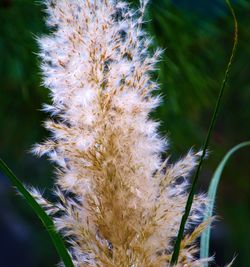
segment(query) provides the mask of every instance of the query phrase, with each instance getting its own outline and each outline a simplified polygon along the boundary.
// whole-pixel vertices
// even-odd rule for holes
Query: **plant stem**
[[[203,147],[203,151],[194,177],[189,195],[186,203],[184,215],[183,215],[180,226],[175,244],[173,253],[170,265],[172,266],[178,263],[179,254],[180,250],[181,243],[185,228],[186,223],[188,219],[192,205],[193,200],[197,183],[204,158],[205,158],[207,149],[211,138],[212,131],[213,131],[218,114],[226,84],[228,80],[229,74],[236,50],[238,41],[238,25],[235,13],[229,0],[225,0],[230,10],[233,17],[234,23],[234,41],[232,50],[231,54],[224,76],[217,101],[214,110],[207,135]]]

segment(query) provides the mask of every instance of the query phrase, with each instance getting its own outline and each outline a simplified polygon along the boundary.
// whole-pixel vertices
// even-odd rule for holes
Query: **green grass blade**
[[[15,186],[25,199],[27,202],[32,208],[36,214],[40,219],[47,230],[61,259],[65,266],[66,267],[74,267],[72,260],[67,250],[61,237],[57,231],[56,230],[54,224],[52,220],[46,213],[33,197],[26,189],[21,182],[8,167],[4,162],[4,161],[0,159],[0,169],[10,180],[14,187]]]
[[[215,199],[218,186],[221,176],[223,170],[226,164],[229,159],[235,152],[241,148],[248,146],[250,146],[250,141],[248,141],[239,144],[231,149],[224,157],[218,166],[212,178],[209,188],[208,192],[209,204],[206,209],[204,220],[205,221],[212,216]],[[208,258],[209,256],[209,244],[211,228],[210,226],[202,233],[201,237],[200,252],[200,258]],[[208,263],[204,263],[204,267],[208,267]]]
[[[225,73],[224,78],[221,85],[220,90],[214,110],[207,135],[203,147],[203,151],[193,180],[189,194],[186,204],[184,214],[182,218],[177,237],[175,243],[171,260],[171,266],[172,266],[178,263],[179,254],[186,223],[188,219],[191,209],[195,192],[196,187],[198,180],[201,168],[206,155],[206,153],[211,137],[220,108],[222,99],[229,76],[229,74],[236,50],[238,41],[238,25],[235,13],[233,9],[229,0],[225,0],[230,10],[234,20],[234,41],[232,50],[231,54]]]

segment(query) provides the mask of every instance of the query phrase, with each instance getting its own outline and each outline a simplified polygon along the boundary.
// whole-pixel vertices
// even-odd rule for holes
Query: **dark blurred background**
[[[184,0],[151,0],[147,13],[148,22],[146,27],[155,40],[155,44],[165,49],[156,77],[160,83],[164,102],[152,116],[162,121],[160,132],[170,137],[172,158],[177,159],[191,147],[200,148],[203,143],[230,53],[233,39],[233,23],[232,18],[223,0],[206,1]],[[47,134],[40,124],[45,120],[45,115],[39,110],[43,102],[49,102],[48,91],[40,86],[39,62],[36,54],[38,50],[35,37],[48,32],[43,21],[42,5],[33,0],[0,0],[0,155],[24,182],[40,188],[51,188],[53,183],[53,167],[44,159],[37,159],[28,152],[33,144],[42,140]],[[234,0],[233,5],[239,22],[239,45],[229,81],[210,147],[210,156],[204,165],[198,191],[206,191],[213,172],[225,153],[233,146],[240,142],[250,139],[250,101],[250,48],[249,44],[250,34],[250,0]],[[234,266],[250,267],[250,250],[249,246],[250,234],[250,191],[249,180],[250,176],[249,149],[245,148],[238,152],[229,163],[223,174],[216,201],[216,213],[221,217],[213,226],[211,252],[215,257],[218,266],[223,266],[237,255]],[[15,192],[7,179],[0,174],[0,267],[35,267],[54,266],[59,261],[48,235],[30,208]]]

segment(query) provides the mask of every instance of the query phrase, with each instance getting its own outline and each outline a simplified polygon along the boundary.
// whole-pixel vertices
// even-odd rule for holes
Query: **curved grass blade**
[[[61,237],[57,231],[56,232],[54,224],[52,220],[46,213],[33,197],[25,188],[21,182],[8,167],[4,162],[4,161],[0,159],[0,169],[10,180],[14,187],[15,186],[25,199],[32,208],[36,214],[40,219],[47,230],[61,259],[66,267],[74,267],[72,260],[67,250]]]
[[[175,243],[170,265],[172,266],[178,263],[179,254],[180,250],[181,242],[184,232],[186,223],[188,219],[191,209],[195,192],[196,187],[200,172],[202,164],[205,158],[207,150],[215,124],[221,104],[223,94],[224,94],[226,84],[228,80],[231,67],[235,54],[237,46],[238,40],[238,25],[235,13],[233,9],[229,0],[225,0],[230,10],[233,17],[234,23],[234,41],[232,50],[231,54],[225,73],[224,78],[222,82],[218,98],[216,103],[211,121],[209,128],[203,147],[203,151],[201,156],[199,162],[191,187],[188,198],[186,204],[184,214],[182,218],[180,226],[177,237]]]
[[[212,216],[215,199],[218,186],[221,176],[223,170],[226,164],[229,159],[235,152],[241,148],[248,146],[250,146],[250,141],[248,141],[239,144],[232,148],[224,157],[218,166],[211,180],[208,192],[209,204],[206,209],[205,215],[204,217],[204,221],[206,221]],[[209,256],[209,244],[211,228],[209,225],[206,230],[202,233],[201,237],[200,250],[200,258],[208,258]],[[208,263],[204,263],[204,267],[208,267]]]

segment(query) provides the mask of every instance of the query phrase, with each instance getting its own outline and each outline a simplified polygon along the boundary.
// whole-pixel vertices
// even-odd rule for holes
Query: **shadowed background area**
[[[180,157],[191,147],[198,149],[202,146],[227,62],[230,54],[233,38],[233,21],[223,0],[213,1],[161,0],[151,0],[146,17],[148,22],[145,26],[154,40],[154,45],[159,46],[165,50],[155,76],[161,85],[162,105],[151,115],[162,122],[159,132],[170,137],[170,149],[173,160]],[[28,152],[33,144],[45,138],[47,134],[40,123],[45,120],[45,115],[39,110],[44,102],[49,102],[48,91],[41,86],[41,78],[39,72],[38,48],[34,36],[48,33],[43,20],[42,5],[33,0],[0,0],[0,75],[1,79],[0,100],[0,155],[24,182],[40,188],[47,188],[47,194],[53,183],[53,169],[49,162],[44,159],[37,159]],[[238,0],[233,2],[239,25],[239,45],[229,81],[210,147],[210,155],[203,167],[198,190],[206,191],[214,170],[225,153],[233,146],[240,142],[250,139],[249,109],[250,91],[250,48],[249,44],[250,32],[248,28],[250,21],[250,2],[246,0]],[[237,153],[225,169],[216,200],[216,213],[221,217],[213,226],[211,255],[215,255],[216,262],[220,267],[228,263],[237,254],[235,266],[250,266],[249,242],[250,210],[250,181],[249,149],[246,148]],[[0,174],[0,266],[17,267],[21,266],[32,267],[56,266],[58,258],[47,233],[28,205],[17,195],[7,179]],[[135,0],[132,5],[139,4]]]

